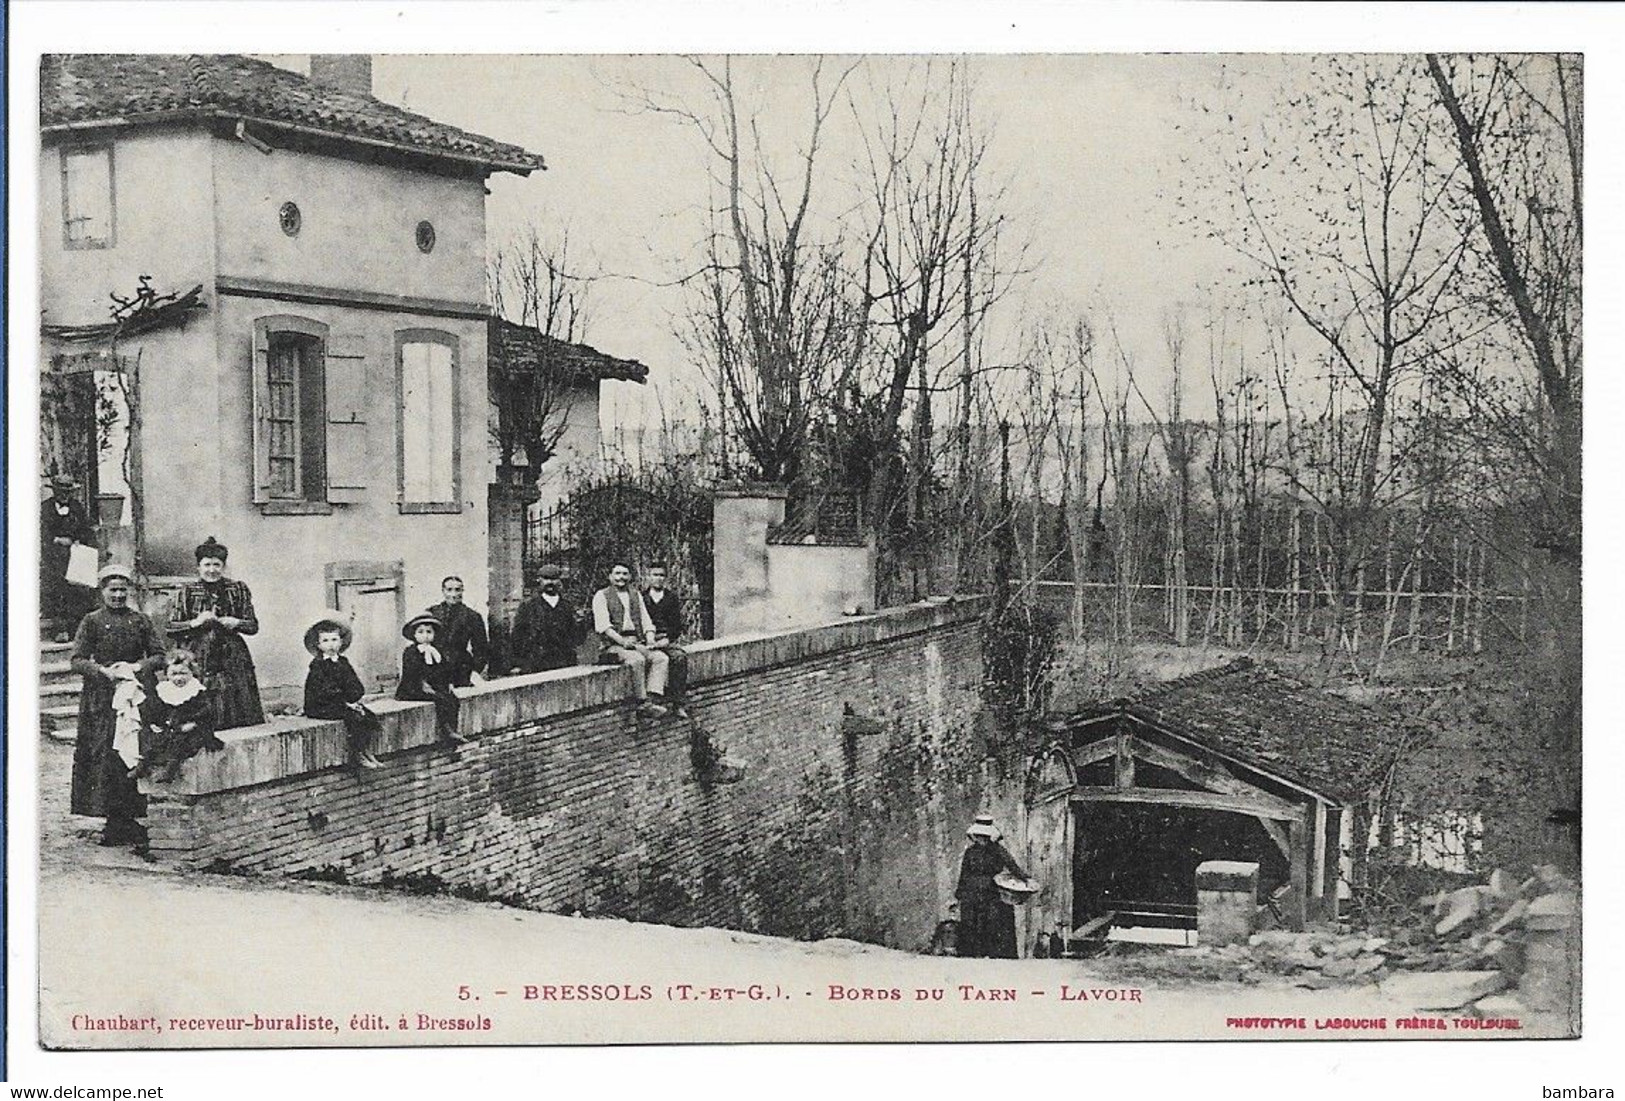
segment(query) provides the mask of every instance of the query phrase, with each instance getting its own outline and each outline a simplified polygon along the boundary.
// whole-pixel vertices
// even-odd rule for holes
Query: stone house
[[[314,57],[309,77],[242,56],[56,55],[42,59],[39,175],[44,373],[114,381],[138,395],[139,417],[124,417],[130,448],[103,446],[96,473],[105,497],[130,496],[122,535],[152,583],[193,576],[193,546],[212,534],[231,547],[230,573],[253,587],[262,630],[252,644],[266,696],[285,696],[300,683],[306,659],[299,640],[314,610],[335,606],[356,618],[356,665],[377,687],[388,681],[398,657],[398,626],[409,610],[435,602],[443,575],[462,574],[475,607],[488,603],[488,491],[495,475],[488,420],[487,361],[491,320],[486,288],[486,181],[497,172],[523,176],[545,167],[540,155],[400,109],[371,95],[371,60],[366,56]],[[146,324],[110,325],[109,296],[123,297]],[[198,288],[186,310],[165,301]]]

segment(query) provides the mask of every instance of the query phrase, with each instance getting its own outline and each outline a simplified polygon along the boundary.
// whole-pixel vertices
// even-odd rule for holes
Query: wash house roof
[[[545,167],[543,158],[522,148],[438,122],[356,91],[321,83],[253,58],[238,55],[46,54],[41,63],[41,127],[46,133],[79,127],[136,125],[181,120],[239,120],[458,161],[523,175]]]
[[[1080,733],[1084,723],[1114,714],[1125,715],[1258,770],[1345,804],[1361,803],[1408,742],[1423,735],[1419,725],[1378,708],[1358,703],[1293,678],[1271,666],[1243,659],[1159,685],[1137,695],[1075,713],[1062,721],[1067,728]]]

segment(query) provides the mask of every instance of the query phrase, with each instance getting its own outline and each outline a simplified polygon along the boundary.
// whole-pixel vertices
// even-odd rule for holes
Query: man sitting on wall
[[[577,663],[576,647],[580,637],[580,625],[576,612],[564,602],[561,593],[562,570],[556,564],[544,564],[539,571],[539,594],[524,602],[516,615],[511,641],[510,673],[530,673],[570,667]]]
[[[627,665],[632,673],[639,715],[661,717],[668,713],[664,698],[669,662],[666,652],[656,647],[655,629],[639,592],[630,585],[631,571],[625,564],[615,564],[610,571],[609,585],[595,593],[592,603],[595,631],[602,647],[601,657]]]
[[[442,583],[443,602],[427,609],[443,626],[442,636],[437,636],[436,647],[448,663],[452,686],[470,687],[474,673],[484,676],[489,658],[489,643],[484,618],[464,603],[465,584],[459,576],[447,576]]]
[[[644,606],[655,633],[654,647],[665,653],[669,662],[666,698],[677,716],[687,719],[688,714],[684,705],[687,681],[688,659],[686,652],[677,644],[686,632],[680,598],[666,588],[667,569],[664,563],[655,563],[647,566],[648,588],[643,591]]]

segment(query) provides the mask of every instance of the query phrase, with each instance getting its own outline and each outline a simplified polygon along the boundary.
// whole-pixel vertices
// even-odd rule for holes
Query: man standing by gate
[[[540,567],[538,576],[540,593],[522,604],[516,616],[511,641],[510,673],[530,673],[566,668],[577,664],[576,647],[580,632],[576,611],[564,602],[561,593],[562,570],[558,565],[549,563]]]
[[[652,717],[665,716],[668,710],[663,703],[669,663],[665,650],[657,648],[655,629],[639,592],[630,585],[631,571],[625,564],[615,564],[610,571],[609,585],[595,593],[592,603],[595,631],[600,641],[603,655],[631,669],[640,714]]]

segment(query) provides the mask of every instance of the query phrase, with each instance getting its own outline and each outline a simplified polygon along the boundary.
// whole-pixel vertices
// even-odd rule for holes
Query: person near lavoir
[[[642,593],[645,609],[654,628],[654,647],[664,652],[669,662],[665,697],[673,711],[681,717],[687,718],[686,697],[688,670],[688,654],[678,643],[685,636],[686,628],[680,598],[666,587],[668,569],[664,563],[653,563],[646,568],[648,586]]]
[[[449,664],[451,683],[459,688],[471,686],[475,675],[484,676],[489,662],[490,648],[485,618],[465,603],[465,584],[461,577],[453,575],[442,580],[442,601],[427,610],[442,626],[434,644]]]
[[[88,610],[88,590],[70,583],[66,577],[73,544],[90,545],[94,538],[94,530],[84,506],[75,496],[80,484],[67,475],[55,475],[50,479],[51,495],[41,503],[41,556],[40,560],[41,616],[56,642],[68,641],[69,633]]]
[[[139,760],[139,705],[143,697],[140,681],[145,674],[161,665],[165,651],[164,637],[145,614],[132,607],[133,573],[128,567],[111,563],[97,574],[100,607],[81,618],[73,640],[69,665],[83,677],[71,783],[70,809],[73,814],[105,819],[100,844],[144,846],[147,832],[139,820],[145,815],[145,801],[129,771]],[[114,747],[122,715],[130,722],[128,760]]]
[[[581,637],[581,623],[576,611],[565,602],[562,593],[562,569],[555,564],[543,564],[538,571],[539,592],[521,605],[515,619],[511,638],[509,672],[519,674],[566,668],[577,664],[576,649]]]
[[[660,718],[668,713],[664,699],[669,661],[665,651],[655,646],[655,629],[637,589],[630,584],[631,570],[624,564],[614,564],[609,575],[609,584],[595,593],[592,603],[595,632],[601,644],[601,660],[627,665],[631,672],[640,715]]]
[[[168,629],[170,636],[196,657],[199,677],[210,692],[214,729],[220,731],[265,722],[254,663],[245,639],[257,633],[259,626],[250,589],[244,582],[224,577],[229,550],[212,536],[195,548],[198,579],[184,585],[174,607]]]
[[[1027,875],[1002,843],[1001,834],[990,815],[977,815],[967,832],[970,844],[963,855],[955,894],[959,910],[957,952],[960,957],[1018,958],[1014,908],[1002,900],[994,877],[1006,871],[1025,880]]]

